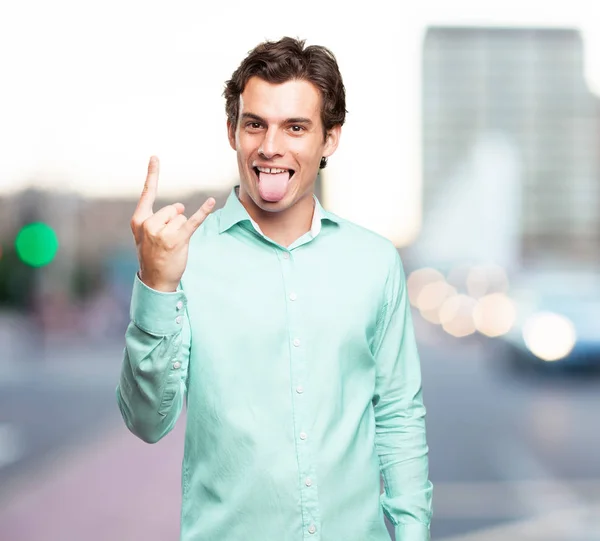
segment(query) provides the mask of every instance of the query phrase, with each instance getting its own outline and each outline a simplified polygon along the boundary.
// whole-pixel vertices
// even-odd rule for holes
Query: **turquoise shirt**
[[[383,514],[394,524],[397,541],[423,541],[429,539],[432,487],[428,477],[428,455],[420,368],[402,262],[395,247],[389,240],[324,210],[316,198],[312,229],[287,248],[264,236],[238,199],[234,187],[224,207],[213,212],[191,238],[187,268],[177,292],[164,293],[148,288],[135,276],[121,375],[116,391],[119,408],[129,430],[147,443],[157,442],[173,428],[186,401],[186,429],[182,476],[181,541],[389,541]],[[381,494],[380,473],[386,489]]]

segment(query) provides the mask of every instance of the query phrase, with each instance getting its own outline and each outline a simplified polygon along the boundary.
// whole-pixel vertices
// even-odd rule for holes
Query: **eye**
[[[298,125],[292,125],[290,128],[292,132],[297,133],[299,133],[305,130],[306,129],[302,126]]]
[[[246,124],[246,128],[253,130],[257,130],[261,128],[262,127],[260,123],[258,122],[252,121],[254,122],[249,122]]]

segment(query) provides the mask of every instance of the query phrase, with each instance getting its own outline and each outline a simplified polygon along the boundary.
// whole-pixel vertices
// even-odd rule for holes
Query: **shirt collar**
[[[233,187],[224,206],[221,210],[220,216],[219,233],[223,233],[238,223],[246,220],[251,222],[258,232],[260,232],[259,226],[252,219],[240,201],[237,195],[236,190],[240,185]],[[315,204],[310,233],[313,238],[320,232],[322,221],[327,220],[339,224],[340,220],[337,216],[325,210],[320,203],[317,197],[313,194]]]

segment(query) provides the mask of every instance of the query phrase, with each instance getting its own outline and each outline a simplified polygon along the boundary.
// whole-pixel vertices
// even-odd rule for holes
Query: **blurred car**
[[[512,285],[510,295],[517,307],[517,318],[515,324],[509,332],[500,338],[503,351],[516,367],[546,370],[555,370],[600,369],[600,273],[565,271],[562,272],[536,272],[522,276]]]

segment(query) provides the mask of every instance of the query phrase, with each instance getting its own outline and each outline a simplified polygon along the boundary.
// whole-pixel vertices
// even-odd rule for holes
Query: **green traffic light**
[[[54,258],[57,252],[59,245],[58,239],[55,232],[49,225],[39,222],[35,222],[27,225],[22,228],[17,235],[15,242],[15,246],[18,256],[24,263],[33,267],[41,267],[50,263]]]

